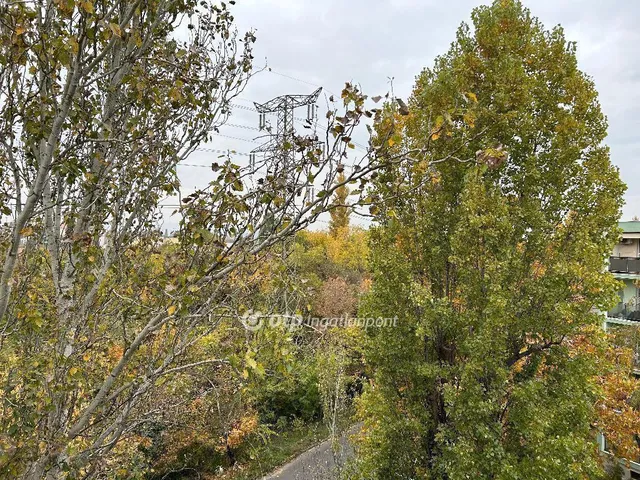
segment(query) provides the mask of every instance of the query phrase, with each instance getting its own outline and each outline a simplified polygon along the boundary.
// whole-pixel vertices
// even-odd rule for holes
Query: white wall
[[[639,253],[639,243],[638,239],[633,239],[632,243],[628,245],[625,245],[621,243],[616,244],[614,248],[613,256],[618,257],[638,257]]]

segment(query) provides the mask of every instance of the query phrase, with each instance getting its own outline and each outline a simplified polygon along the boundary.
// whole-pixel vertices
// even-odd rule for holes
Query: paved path
[[[357,427],[344,433],[341,438],[336,452],[333,451],[330,439],[305,452],[271,474],[261,480],[334,480],[338,478],[338,471],[337,466],[342,467],[345,463],[353,454],[353,450],[347,437],[356,431]]]

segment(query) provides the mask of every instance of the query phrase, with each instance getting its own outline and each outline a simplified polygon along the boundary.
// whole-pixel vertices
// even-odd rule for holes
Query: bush
[[[169,480],[180,480],[193,477],[198,478],[200,473],[216,473],[220,467],[226,468],[230,466],[228,457],[222,452],[217,449],[215,444],[209,442],[195,441],[182,447],[176,452],[175,461],[161,469],[159,472],[151,477],[152,480],[158,480],[162,479]]]
[[[322,417],[322,407],[317,375],[303,366],[298,366],[304,370],[283,381],[268,384],[257,392],[256,405],[262,423],[276,424],[276,428],[281,429],[286,426],[283,418],[290,422],[297,418],[309,423]]]

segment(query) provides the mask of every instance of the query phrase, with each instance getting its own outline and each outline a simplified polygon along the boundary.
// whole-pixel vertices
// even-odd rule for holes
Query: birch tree
[[[241,93],[252,74],[253,33],[238,34],[228,5],[190,0],[29,0],[3,3],[0,9],[0,209],[10,220],[2,226],[0,280],[0,471],[12,478],[41,479],[114,477],[118,456],[127,454],[123,440],[143,437],[146,426],[172,405],[184,401],[171,384],[185,374],[224,365],[229,370],[241,368],[228,358],[219,328],[244,313],[243,292],[235,288],[239,267],[248,272],[270,248],[304,228],[328,209],[333,192],[349,183],[356,198],[352,204],[373,202],[364,189],[381,164],[379,150],[387,148],[385,139],[354,158],[352,134],[364,118],[381,113],[365,105],[367,98],[355,85],[346,84],[339,100],[328,99],[326,137],[291,135],[278,154],[241,165],[226,157],[212,159],[209,185],[182,199],[176,212],[181,220],[176,244],[164,246],[157,229],[160,199],[181,193],[175,167],[215,133],[231,114],[233,99]],[[407,157],[411,151],[384,156],[384,165]],[[349,173],[335,181],[349,161]],[[161,385],[163,395],[153,396]],[[452,158],[451,151],[439,160]]]

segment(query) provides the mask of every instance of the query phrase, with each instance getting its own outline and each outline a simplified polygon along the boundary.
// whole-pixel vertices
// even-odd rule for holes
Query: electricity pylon
[[[308,95],[281,95],[261,104],[253,102],[259,114],[259,130],[269,130],[269,140],[250,152],[250,161],[255,166],[255,155],[262,152],[271,168],[270,174],[277,176],[282,173],[288,176],[285,180],[287,187],[296,189],[302,186],[292,178],[292,167],[294,163],[294,140],[295,136],[294,119],[294,112],[296,108],[307,107],[307,113],[306,120],[311,128],[316,117],[317,108],[316,103],[322,87]],[[267,129],[266,114],[276,114],[277,118],[275,129]]]
[[[313,126],[317,109],[316,102],[321,91],[321,87],[309,95],[281,95],[261,104],[253,102],[259,114],[259,129],[268,131],[270,139],[250,152],[250,169],[255,171],[255,163],[256,154],[264,153],[266,162],[269,167],[267,174],[279,178],[284,183],[283,187],[296,195],[305,187],[305,194],[304,201],[310,200],[314,192],[305,175],[301,177],[294,167],[295,163],[295,153],[294,142],[295,138],[294,113],[297,108],[307,107],[306,121],[309,127]],[[285,279],[295,279],[295,268],[287,261],[291,247],[291,242],[283,239],[282,248],[282,261],[285,268]],[[285,285],[282,293],[283,305],[286,314],[288,315],[298,310],[296,301],[292,303],[288,293],[289,288]],[[277,118],[275,129],[267,127],[266,114],[276,114]]]

